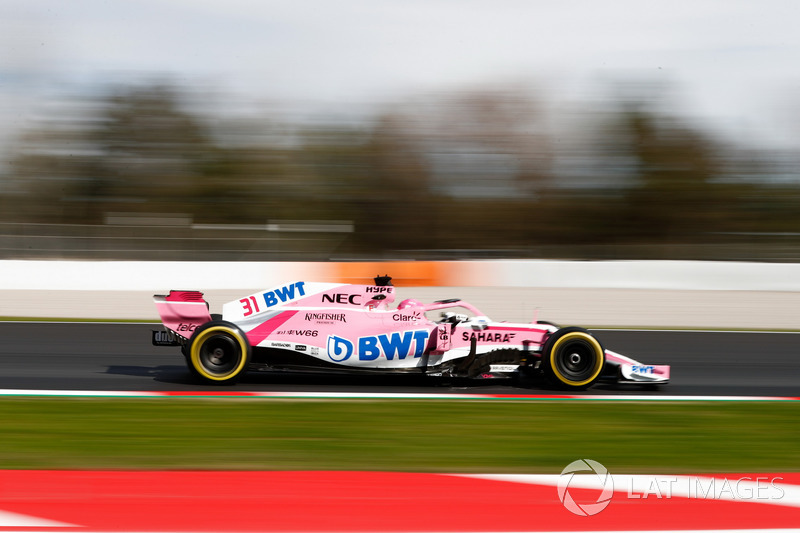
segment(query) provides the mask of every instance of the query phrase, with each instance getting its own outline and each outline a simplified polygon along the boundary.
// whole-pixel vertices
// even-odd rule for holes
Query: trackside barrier
[[[538,317],[555,322],[596,326],[800,329],[800,264],[684,261],[442,261],[350,262],[176,262],[119,261],[0,261],[0,316],[129,319],[157,319],[150,295],[176,289],[203,290],[216,313],[226,301],[293,279],[351,283],[371,283],[376,274],[390,274],[405,296],[426,300],[458,297],[469,301],[494,318],[526,322]]]
[[[302,279],[348,283],[371,283],[374,275],[389,273],[398,287],[503,287],[688,290],[800,291],[800,264],[690,261],[538,261],[530,260],[506,261],[286,262],[206,262],[100,261],[10,261],[0,261],[0,290],[157,290],[167,286],[175,288],[229,289],[264,288],[293,279]]]

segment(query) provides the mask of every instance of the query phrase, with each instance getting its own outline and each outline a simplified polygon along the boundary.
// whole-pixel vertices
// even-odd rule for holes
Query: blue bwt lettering
[[[305,282],[296,282],[263,294],[267,308],[272,307],[281,303],[284,303],[292,300],[296,297],[304,296],[305,294],[304,286]],[[297,291],[297,296],[295,295],[295,291]]]
[[[396,332],[381,335],[360,337],[357,342],[358,360],[363,361],[375,361],[383,355],[388,360],[398,359],[402,360],[410,356],[416,358],[420,357],[424,353],[430,333],[426,330],[416,330],[414,331]],[[344,362],[354,353],[354,343],[344,338],[332,335],[327,338],[327,349],[329,358],[336,362]]]
[[[358,343],[359,360],[371,361],[379,358],[383,353],[387,360],[403,359],[410,355],[416,358],[421,356],[425,349],[429,335],[428,330],[415,330],[417,331],[394,332],[390,334],[383,334],[375,336],[368,336],[359,338]],[[412,353],[412,341],[415,345]]]

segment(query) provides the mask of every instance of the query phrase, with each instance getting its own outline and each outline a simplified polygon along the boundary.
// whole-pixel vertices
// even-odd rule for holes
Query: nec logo
[[[322,294],[322,302],[336,303],[341,304],[345,304],[360,305],[359,299],[362,297],[358,294],[347,295],[349,294]]]

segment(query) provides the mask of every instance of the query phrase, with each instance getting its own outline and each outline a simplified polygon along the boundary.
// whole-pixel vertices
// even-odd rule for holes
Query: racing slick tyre
[[[207,382],[217,384],[233,384],[244,372],[250,359],[251,349],[245,333],[235,325],[229,322],[221,320],[213,320],[197,328],[189,341],[187,353],[187,364],[192,373]]]
[[[551,335],[546,342],[542,354],[542,368],[549,379],[558,386],[569,389],[581,390],[589,387],[596,381],[602,372],[605,361],[605,351],[600,342],[585,329],[576,327],[568,327],[560,329]]]

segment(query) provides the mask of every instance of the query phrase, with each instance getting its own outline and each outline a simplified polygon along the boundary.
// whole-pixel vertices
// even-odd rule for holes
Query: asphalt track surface
[[[151,346],[150,331],[161,327],[155,324],[132,324],[0,322],[0,389],[119,391],[267,391],[367,393],[405,393],[556,394],[560,392],[536,381],[522,386],[511,380],[485,380],[458,383],[417,376],[341,376],[276,373],[249,373],[235,385],[217,386],[200,384],[191,379],[178,348]],[[598,384],[584,394],[720,395],[753,396],[800,396],[800,333],[717,332],[608,330],[596,330],[596,334],[607,348],[649,364],[668,364],[672,366],[670,384],[650,388],[646,386]]]

